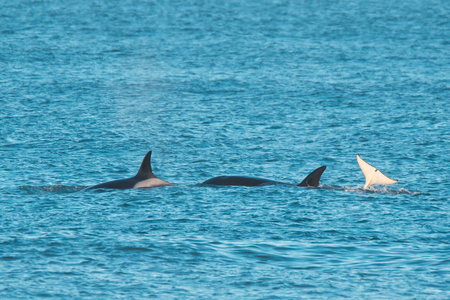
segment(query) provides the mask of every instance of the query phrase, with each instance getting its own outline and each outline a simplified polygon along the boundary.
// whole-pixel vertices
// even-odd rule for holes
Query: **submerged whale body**
[[[138,172],[134,177],[102,183],[88,188],[89,189],[121,189],[144,188],[149,188],[163,186],[169,186],[173,185],[173,184],[160,179],[155,176],[152,171],[151,164],[150,160],[152,151],[149,151],[144,158],[141,164],[140,168]]]
[[[207,185],[230,186],[253,186],[276,185],[292,185],[292,184],[281,182],[260,178],[251,177],[243,176],[218,176],[205,181],[201,185]],[[323,166],[318,168],[309,174],[301,183],[295,186],[310,187],[318,187],[319,185],[321,176],[325,170],[327,166]]]
[[[363,189],[366,189],[373,185],[389,185],[394,184],[398,182],[398,180],[394,180],[390,178],[385,175],[379,170],[362,159],[358,153],[357,156],[357,161],[364,175],[366,180]]]

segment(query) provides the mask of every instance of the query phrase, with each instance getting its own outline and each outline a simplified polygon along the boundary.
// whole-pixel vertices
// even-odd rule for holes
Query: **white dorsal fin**
[[[364,187],[364,189],[366,189],[372,185],[377,185],[375,184],[384,185],[396,184],[399,181],[391,179],[382,173],[382,172],[366,162],[358,154],[357,156],[357,160],[360,167],[365,177],[366,181]]]

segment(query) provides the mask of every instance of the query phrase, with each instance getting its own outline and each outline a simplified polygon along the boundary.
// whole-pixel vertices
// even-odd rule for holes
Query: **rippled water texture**
[[[0,4],[0,223],[0,299],[49,298],[66,299],[156,298],[165,299],[316,299],[320,298],[389,299],[450,299],[449,190],[450,1],[169,1],[18,1]],[[296,184],[322,164],[328,166],[317,189],[281,185],[250,188],[198,186],[203,180],[222,175],[247,175]],[[134,175],[148,150],[153,150],[152,165],[155,175],[177,186],[119,191],[103,190],[85,191],[85,187]],[[357,154],[399,183],[363,191],[365,179],[355,159]]]

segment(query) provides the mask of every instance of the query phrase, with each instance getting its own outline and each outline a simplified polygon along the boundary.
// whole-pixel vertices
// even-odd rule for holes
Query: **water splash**
[[[371,187],[367,189],[363,189],[362,187],[356,187],[342,186],[344,187],[334,186],[324,185],[317,188],[322,189],[337,190],[349,192],[364,193],[385,194],[393,194],[398,195],[405,194],[412,195],[417,196],[415,195],[419,195],[422,193],[415,191],[408,191],[410,190],[404,188],[400,188],[399,190],[390,189],[386,186],[380,187],[371,186]]]

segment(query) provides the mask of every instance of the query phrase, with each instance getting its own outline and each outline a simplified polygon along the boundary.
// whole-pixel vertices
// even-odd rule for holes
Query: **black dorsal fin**
[[[139,170],[137,174],[136,173],[136,177],[143,178],[152,178],[157,177],[153,174],[151,166],[151,162],[150,160],[152,151],[149,151],[145,156],[142,162]]]
[[[326,166],[321,166],[309,174],[298,186],[307,187],[318,187],[320,182],[320,179],[322,175],[326,168]]]

